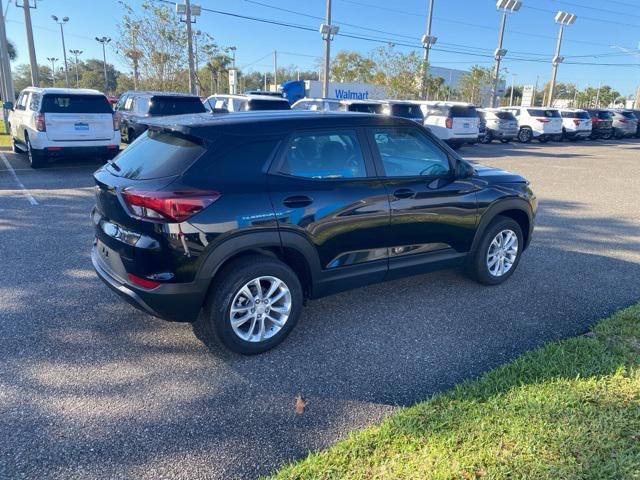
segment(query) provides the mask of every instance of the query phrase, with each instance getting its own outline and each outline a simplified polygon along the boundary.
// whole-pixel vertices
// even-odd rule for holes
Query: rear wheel
[[[303,300],[302,286],[294,271],[284,263],[276,259],[265,256],[251,255],[231,262],[217,275],[206,303],[205,314],[206,331],[232,351],[247,355],[265,352],[282,342],[295,326],[301,312]]]
[[[27,153],[27,155],[31,168],[36,169],[41,168],[45,165],[46,161],[46,157],[45,157],[44,153],[35,151],[32,148],[31,143],[29,137],[25,133],[25,138]]]
[[[531,141],[532,137],[532,130],[528,127],[522,127],[519,132],[518,135],[518,140],[522,143],[528,143]]]
[[[612,138],[612,132],[610,131],[607,132],[602,134],[600,137],[601,138],[604,140],[608,140]]]
[[[485,230],[477,248],[470,259],[467,269],[468,274],[475,280],[486,285],[497,285],[507,280],[517,268],[524,245],[522,232],[518,223],[513,219],[501,216],[497,216]]]
[[[493,138],[491,131],[487,130],[486,130],[484,134],[480,137],[480,142],[483,144],[488,144],[492,142]]]

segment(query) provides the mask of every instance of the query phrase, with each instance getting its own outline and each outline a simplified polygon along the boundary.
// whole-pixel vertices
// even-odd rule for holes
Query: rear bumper
[[[34,154],[45,155],[49,158],[70,157],[85,157],[108,156],[115,157],[119,152],[119,144],[110,144],[112,145],[100,146],[65,146],[49,145],[42,149],[33,148],[32,151]]]
[[[101,280],[112,290],[131,305],[149,314],[165,320],[177,322],[192,322],[196,321],[202,306],[206,292],[206,288],[201,288],[197,283],[175,284],[163,284],[153,289],[144,289],[133,286],[117,278],[101,260],[94,244],[91,253],[91,258],[94,269]]]
[[[518,132],[518,130],[505,130],[493,129],[489,129],[493,138],[500,139],[513,139],[517,136]]]
[[[591,130],[579,130],[577,131],[565,130],[564,135],[568,138],[585,138],[590,136],[592,132]]]

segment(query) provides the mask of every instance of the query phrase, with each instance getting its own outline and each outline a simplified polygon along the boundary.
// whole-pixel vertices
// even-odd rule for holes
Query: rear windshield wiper
[[[108,165],[112,167],[115,171],[120,172],[121,170],[121,168],[115,163],[113,159],[111,159],[107,161]]]

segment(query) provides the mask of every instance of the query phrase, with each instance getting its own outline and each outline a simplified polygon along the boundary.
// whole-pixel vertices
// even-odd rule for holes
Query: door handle
[[[283,205],[287,207],[294,208],[302,208],[311,205],[313,201],[310,197],[302,195],[292,196],[288,197],[283,200]]]
[[[407,188],[401,188],[393,192],[394,197],[401,199],[411,198],[415,196],[416,192],[414,190]]]

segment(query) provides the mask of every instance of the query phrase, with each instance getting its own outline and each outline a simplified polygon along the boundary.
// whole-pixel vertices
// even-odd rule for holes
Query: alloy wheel
[[[235,334],[241,339],[248,342],[261,342],[269,339],[278,333],[283,328],[291,313],[292,307],[292,295],[287,285],[281,280],[273,276],[262,276],[253,279],[246,283],[234,296],[229,313],[231,326]]]
[[[491,275],[495,277],[501,277],[511,270],[514,264],[518,254],[518,238],[515,232],[509,229],[506,229],[499,232],[494,238],[490,244],[487,252],[486,261],[486,265]]]

